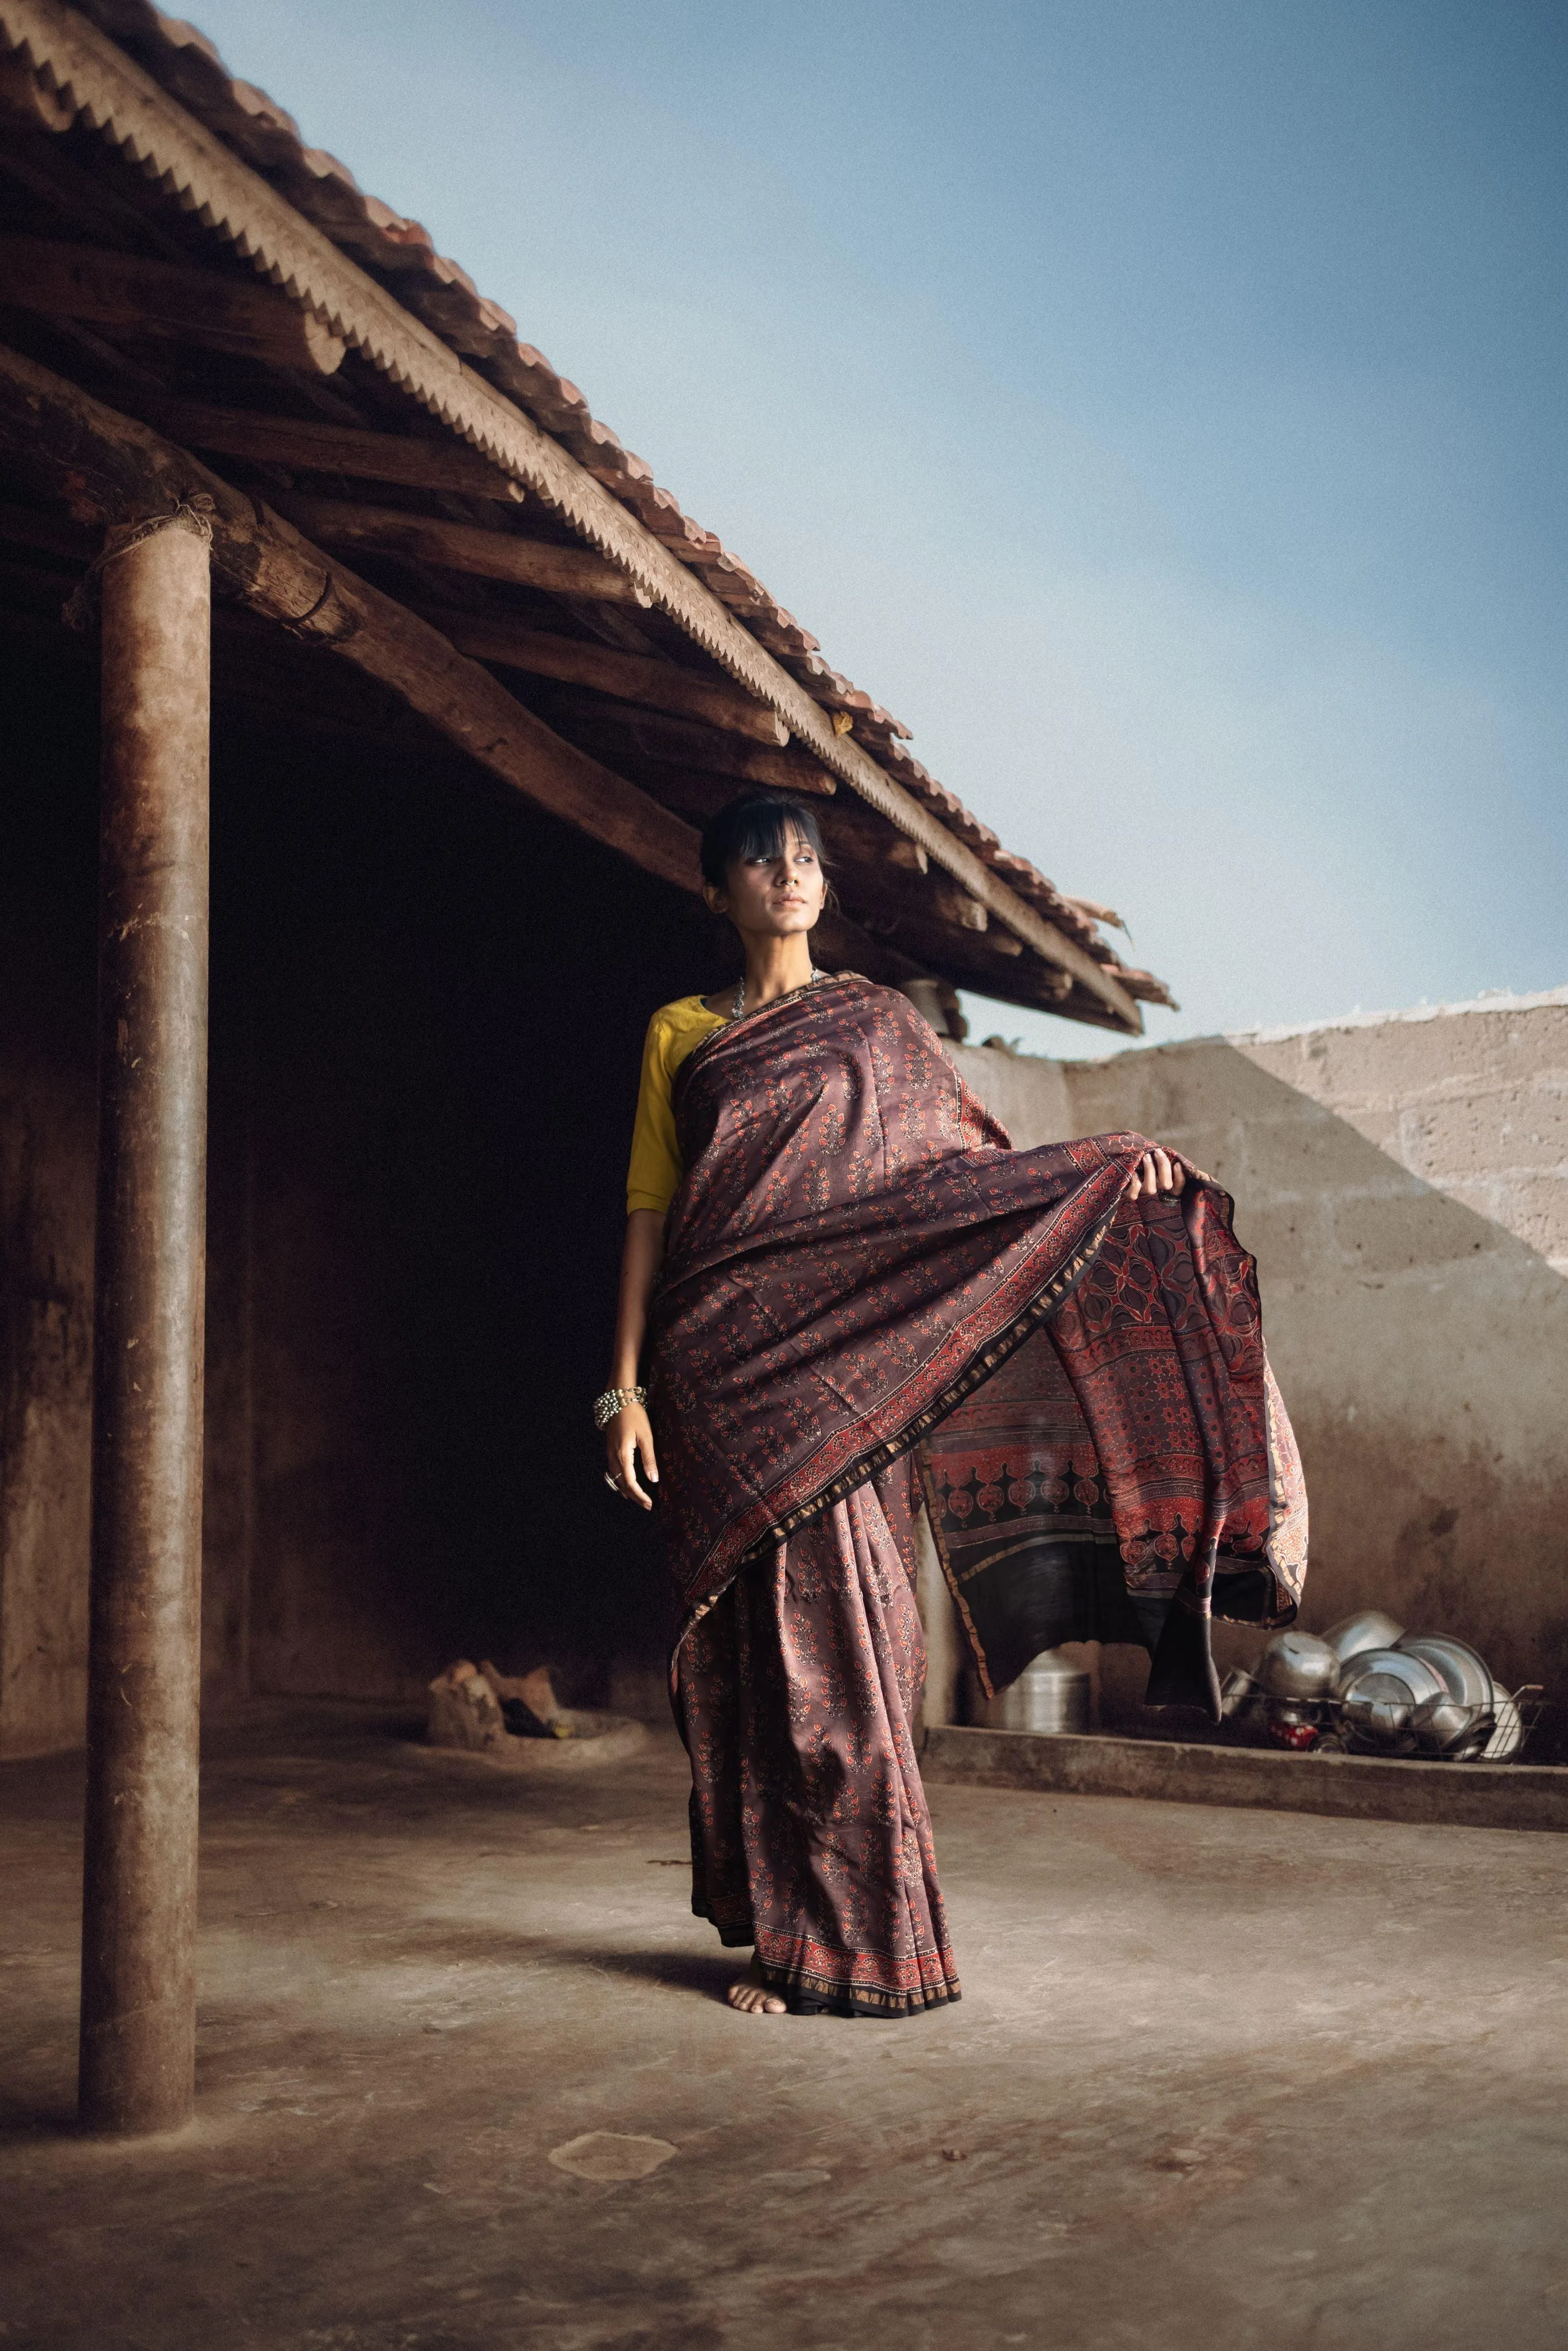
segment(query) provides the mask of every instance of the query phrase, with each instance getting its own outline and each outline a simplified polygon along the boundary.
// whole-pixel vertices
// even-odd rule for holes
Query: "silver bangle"
[[[630,1387],[612,1387],[601,1393],[594,1401],[592,1408],[596,1430],[602,1431],[619,1413],[632,1404],[642,1405],[646,1404],[646,1389],[641,1385]]]

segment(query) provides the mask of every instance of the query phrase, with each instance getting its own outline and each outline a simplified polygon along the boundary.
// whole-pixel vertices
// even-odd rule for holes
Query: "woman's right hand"
[[[644,1406],[634,1403],[625,1405],[606,1426],[607,1465],[611,1480],[622,1497],[647,1510],[653,1509],[653,1499],[637,1475],[639,1455],[643,1474],[651,1485],[658,1483],[658,1472],[651,1423]]]

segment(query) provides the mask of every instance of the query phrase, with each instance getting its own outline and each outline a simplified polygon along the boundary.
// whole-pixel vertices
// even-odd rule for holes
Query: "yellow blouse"
[[[726,1024],[726,1017],[710,1011],[700,996],[690,996],[664,1006],[653,1014],[646,1034],[627,1184],[627,1212],[649,1208],[662,1215],[668,1209],[683,1174],[671,1102],[675,1073],[704,1037]]]

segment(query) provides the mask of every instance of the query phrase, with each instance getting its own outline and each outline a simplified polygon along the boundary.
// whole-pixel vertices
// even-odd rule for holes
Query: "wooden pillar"
[[[210,636],[209,529],[196,515],[110,529],[102,565],[102,697],[99,1015],[99,1116],[88,1786],[79,2083],[82,2122],[91,2129],[125,2135],[175,2128],[193,2113],[207,1053]]]

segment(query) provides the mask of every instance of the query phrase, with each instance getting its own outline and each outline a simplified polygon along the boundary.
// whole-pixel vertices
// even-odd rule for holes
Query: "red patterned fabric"
[[[663,1474],[663,1514],[674,1572],[690,1610],[716,1598],[748,1551],[788,1535],[910,1447],[1062,1299],[1091,1261],[1143,1139],[1113,1136],[1020,1155],[947,1061],[928,1023],[896,992],[850,977],[808,988],[716,1030],[678,1072],[674,1105],[685,1176],[671,1209],[663,1269],[651,1310],[647,1382]]]
[[[1219,1555],[1260,1562],[1280,1614],[1294,1606],[1270,1554],[1291,1469],[1275,1441],[1253,1263],[1234,1239],[1228,1198],[1207,1182],[1190,1185],[1180,1207],[1124,1205],[1121,1194],[1146,1139],[1121,1134],[1019,1153],[964,1084],[918,1012],[897,993],[848,976],[808,988],[714,1032],[679,1072],[674,1102],[685,1176],[671,1212],[664,1269],[651,1314],[650,1406],[660,1447],[664,1522],[690,1630],[750,1554],[787,1540],[924,1439],[939,1496],[1038,1477],[1027,1452],[988,1442],[986,1384],[1045,1325],[1055,1361],[1047,1387],[1059,1417],[1064,1380],[1093,1454],[1097,1525],[1086,1541],[1114,1542],[1129,1585],[1166,1613],[1176,1593],[1198,1646],[1167,1674],[1168,1696],[1214,1698],[1206,1631]]]
[[[695,1625],[679,1653],[676,1708],[692,1762],[693,1910],[714,1922],[727,1946],[754,1945],[762,1979],[794,2007],[891,2017],[914,2013],[959,1998],[959,1983],[947,1937],[929,1823],[909,1726],[925,1672],[924,1638],[914,1593],[906,1480],[899,1513],[896,1470],[880,1485],[870,1482],[745,1568]]]

